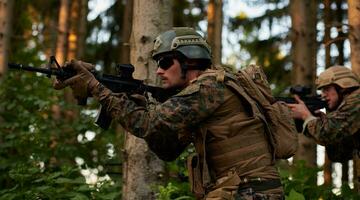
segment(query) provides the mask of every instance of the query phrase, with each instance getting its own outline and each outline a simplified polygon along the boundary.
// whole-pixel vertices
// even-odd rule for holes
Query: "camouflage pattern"
[[[360,122],[360,88],[348,95],[344,97],[343,101],[335,111],[327,113],[327,114],[310,121],[306,125],[306,129],[304,133],[309,136],[314,138],[318,143],[324,145],[329,144],[335,141],[340,140],[346,137],[354,135],[359,132]]]
[[[199,138],[199,132],[203,127],[204,123],[218,121],[226,121],[226,119],[235,116],[233,112],[238,112],[238,108],[234,109],[229,107],[218,117],[214,119],[214,113],[221,111],[221,109],[229,100],[228,96],[231,95],[231,100],[236,99],[239,105],[241,102],[237,96],[228,89],[224,82],[217,80],[217,77],[211,76],[202,76],[194,80],[184,89],[163,103],[152,102],[138,103],[133,97],[123,93],[114,94],[104,86],[100,84],[92,90],[92,95],[98,100],[111,116],[127,130],[137,137],[144,138],[151,150],[162,160],[169,161],[176,159],[185,148],[191,143],[195,143],[196,138]],[[249,135],[259,135],[263,138],[265,145],[258,148],[249,149],[251,153],[259,151],[259,149],[267,149],[266,154],[262,154],[259,158],[253,156],[249,153],[243,156],[248,157],[243,164],[245,168],[244,175],[254,175],[254,177],[261,177],[273,179],[278,179],[279,175],[271,160],[272,156],[266,145],[267,145],[265,135],[260,133],[249,132],[248,136]],[[215,137],[209,133],[210,140],[219,140],[230,136],[222,136]],[[282,188],[280,187],[276,194],[282,194]],[[223,114],[230,111],[231,117]],[[257,126],[262,128],[261,120]],[[240,182],[233,184],[236,188]],[[212,157],[209,155],[205,156],[205,158]],[[249,116],[249,120],[255,117]],[[237,133],[241,132],[236,128]],[[248,132],[244,131],[244,136]],[[238,158],[231,159],[237,161]],[[228,130],[230,126],[226,126]],[[249,144],[241,144],[245,146]],[[247,114],[243,113],[245,117]],[[211,165],[215,163],[208,163]],[[240,111],[245,112],[245,110]],[[229,133],[234,134],[234,132]]]
[[[106,88],[100,84],[99,86],[92,91],[93,96],[98,99],[116,121],[120,123],[126,130],[138,137],[145,139],[152,150],[163,160],[174,160],[192,140],[192,130],[208,117],[216,109],[224,102],[224,93],[225,85],[210,79],[205,79],[196,83],[192,84],[162,104],[148,104],[144,106],[137,104],[128,97],[126,93],[113,94]]]
[[[360,88],[359,88],[343,98],[343,100],[338,109],[327,114],[309,121],[305,125],[306,128],[303,133],[313,138],[320,144],[325,145],[334,145],[335,147],[331,153],[336,155],[329,155],[329,157],[348,159],[352,156],[354,163],[354,185],[355,189],[360,195],[360,161],[359,157],[360,139]],[[347,155],[342,155],[345,151]]]

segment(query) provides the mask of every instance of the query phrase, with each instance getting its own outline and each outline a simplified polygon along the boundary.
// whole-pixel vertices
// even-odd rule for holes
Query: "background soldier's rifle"
[[[152,97],[154,97],[158,102],[163,102],[169,98],[173,94],[170,90],[166,90],[162,88],[154,86],[147,85],[141,80],[134,79],[132,75],[134,71],[133,65],[129,64],[118,64],[116,67],[118,74],[114,75],[102,74],[97,71],[91,71],[97,80],[113,92],[116,93],[125,92],[129,94],[145,94],[146,92],[150,92]],[[22,65],[23,64],[8,63],[8,67],[12,69],[25,70],[25,71],[36,72],[47,75],[47,77],[56,76],[60,80],[65,80],[77,74],[75,71],[72,71],[67,68],[63,68],[59,65],[54,56],[51,56],[48,68],[44,68],[28,66]],[[98,126],[104,129],[108,129],[112,120],[110,115],[106,111],[104,108],[101,107],[95,122]],[[77,99],[79,105],[86,105],[87,98],[83,99]]]
[[[290,93],[298,95],[300,98],[305,104],[311,113],[314,114],[315,111],[321,109],[326,108],[327,104],[326,105],[326,101],[322,100],[322,99],[320,95],[313,96],[309,96],[311,93],[311,88],[306,86],[297,85],[290,88]],[[279,101],[284,101],[284,102],[292,104],[297,103],[295,99],[296,98],[288,97],[274,97]],[[302,132],[302,130],[303,120],[296,119],[295,122],[296,128],[298,132]]]

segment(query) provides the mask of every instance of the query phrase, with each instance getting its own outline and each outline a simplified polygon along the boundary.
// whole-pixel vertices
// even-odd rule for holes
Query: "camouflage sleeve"
[[[203,121],[223,102],[224,90],[225,86],[210,79],[199,81],[193,83],[176,95],[172,97],[165,102],[160,104],[150,105],[152,104],[140,105],[132,100],[127,94],[123,93],[114,94],[103,86],[101,84],[92,92],[94,97],[98,99],[116,121],[120,123],[125,129],[137,137],[144,138],[152,150],[163,160],[171,160],[176,158],[192,140],[192,133],[197,129],[199,124]]]
[[[319,144],[325,145],[330,144],[348,137],[354,135],[359,130],[360,122],[360,95],[353,95],[345,99],[338,109],[325,115],[316,118],[306,123],[306,129],[304,133],[309,136],[314,138]]]

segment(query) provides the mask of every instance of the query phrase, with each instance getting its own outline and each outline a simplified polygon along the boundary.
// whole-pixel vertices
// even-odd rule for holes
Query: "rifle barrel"
[[[45,74],[49,77],[53,75],[63,78],[67,77],[71,77],[71,73],[68,73],[60,69],[56,68],[44,68],[28,66],[21,64],[12,63],[8,63],[8,67],[12,69],[16,69],[33,72],[37,72],[40,73]]]

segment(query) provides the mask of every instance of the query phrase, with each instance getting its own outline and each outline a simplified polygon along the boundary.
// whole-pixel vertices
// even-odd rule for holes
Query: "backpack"
[[[262,120],[265,124],[267,137],[275,159],[287,159],[291,157],[296,153],[298,146],[298,133],[297,133],[294,121],[291,116],[291,111],[288,107],[285,102],[277,101],[273,96],[266,76],[261,67],[254,65],[250,65],[234,73],[227,73],[228,80],[224,83],[241,95],[245,92],[252,103],[255,103],[262,114]]]

